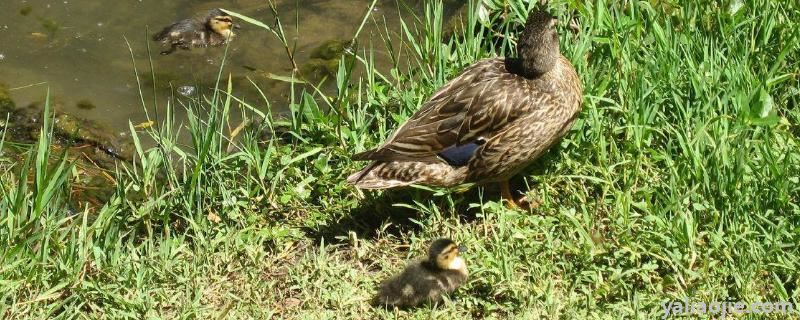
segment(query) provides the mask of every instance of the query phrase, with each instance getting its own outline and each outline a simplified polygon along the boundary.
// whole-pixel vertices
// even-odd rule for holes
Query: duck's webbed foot
[[[176,51],[177,47],[178,46],[172,45],[170,48],[160,52],[161,55],[168,55]]]
[[[528,197],[527,195],[523,195],[523,196],[515,200],[517,206],[522,209],[525,210],[530,211],[535,209],[539,207],[541,204],[540,200],[532,197]]]
[[[573,17],[570,20],[569,25],[568,25],[570,30],[575,34],[579,34],[581,30],[581,27],[577,20],[577,18]]]
[[[500,182],[500,186],[502,198],[506,201],[506,205],[507,205],[509,209],[517,209],[517,208],[529,211],[538,207],[541,203],[536,199],[529,199],[528,196],[523,195],[523,196],[517,199],[512,195],[508,181]]]

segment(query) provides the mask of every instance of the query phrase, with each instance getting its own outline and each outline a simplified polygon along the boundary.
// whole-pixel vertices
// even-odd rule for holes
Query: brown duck
[[[187,50],[193,47],[217,47],[225,44],[235,36],[233,29],[239,29],[238,25],[233,23],[232,17],[219,9],[212,9],[202,18],[185,19],[176,22],[168,26],[153,36],[153,40],[161,42],[162,46],[167,48],[160,53],[164,56],[172,53],[178,48]]]
[[[494,182],[500,183],[501,193],[511,207],[521,204],[515,201],[510,192],[508,180],[531,163],[567,133],[574,123],[581,109],[582,89],[580,81],[571,63],[561,55],[556,27],[557,20],[543,10],[529,13],[525,28],[519,39],[516,58],[490,58],[475,63],[440,89],[379,148],[354,155],[354,160],[372,160],[370,164],[360,171],[349,176],[347,181],[362,189],[383,189],[417,184],[444,187],[450,187],[470,183],[482,184]]]
[[[460,252],[464,252],[464,247],[456,245],[452,240],[442,238],[434,241],[430,246],[427,257],[411,262],[402,273],[383,282],[372,300],[373,304],[379,306],[392,306],[402,308],[412,307],[428,303],[436,303],[441,301],[444,295],[452,292],[465,282],[468,276],[468,272],[464,261],[460,256]]]

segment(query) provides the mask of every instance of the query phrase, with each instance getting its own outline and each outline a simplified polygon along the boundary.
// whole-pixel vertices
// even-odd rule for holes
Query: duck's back
[[[525,110],[525,114],[516,119],[494,135],[482,146],[470,160],[466,181],[483,183],[507,180],[531,163],[567,133],[574,123],[581,109],[582,91],[579,79],[570,62],[562,56],[551,71],[534,78],[526,78],[518,76],[508,90],[508,94],[514,96],[521,109]],[[506,67],[513,71],[513,60],[509,60]]]
[[[515,59],[492,58],[479,61],[441,88],[379,148],[355,155],[355,160],[374,160],[373,164],[348,177],[348,181],[362,188],[376,189],[401,186],[415,183],[447,187],[467,183],[483,183],[506,180],[529,164],[567,132],[579,114],[582,94],[578,77],[569,61],[562,56],[550,71],[535,77],[524,77],[518,71]]]
[[[502,129],[510,122],[528,113],[531,105],[520,99],[525,92],[513,89],[520,87],[520,77],[507,71],[504,58],[493,58],[479,61],[467,68],[458,76],[443,86],[398,129],[386,141],[380,148],[355,155],[353,159],[360,160],[441,162],[438,153],[449,147],[468,143],[479,137],[491,136]]]
[[[195,32],[205,30],[205,25],[196,19],[185,19],[176,22],[164,28],[153,36],[153,40],[158,41],[170,41],[179,40],[183,38],[188,38]]]

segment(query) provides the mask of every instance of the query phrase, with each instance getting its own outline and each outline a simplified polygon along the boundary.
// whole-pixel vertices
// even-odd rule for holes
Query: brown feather
[[[499,129],[527,112],[532,107],[519,103],[524,101],[507,99],[506,96],[497,97],[494,90],[501,81],[508,81],[523,77],[507,73],[503,59],[486,59],[475,64],[442,88],[385,143],[380,148],[355,155],[352,159],[359,160],[401,161],[411,160],[429,162],[437,162],[436,153],[455,145],[465,143]]]
[[[348,177],[348,181],[360,188],[378,189],[417,184],[447,187],[465,183],[486,183],[506,180],[527,166],[566,134],[574,123],[581,109],[582,91],[580,80],[570,62],[560,54],[554,20],[547,13],[537,12],[531,14],[524,32],[520,37],[518,58],[495,58],[478,61],[432,95],[430,99],[378,148],[352,156],[356,160],[373,160],[371,164],[359,172]],[[439,154],[445,155],[445,150],[469,150],[467,154],[459,154],[464,160],[454,161],[450,157],[446,162]],[[465,149],[460,146],[473,146]]]

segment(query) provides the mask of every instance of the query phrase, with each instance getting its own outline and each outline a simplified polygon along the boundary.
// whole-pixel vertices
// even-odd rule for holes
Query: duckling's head
[[[231,16],[228,15],[219,9],[212,9],[209,13],[206,19],[206,22],[209,28],[214,32],[221,35],[227,39],[231,38],[234,34],[233,29],[238,27],[238,25],[235,25]]]
[[[556,29],[557,20],[548,13],[542,10],[538,10],[530,13],[526,22],[525,28],[518,41],[517,50],[518,57],[521,61],[522,72],[525,76],[534,77],[545,73],[551,70],[555,65],[560,54],[558,35]]]
[[[456,243],[449,239],[442,238],[436,240],[431,244],[428,252],[428,256],[430,264],[435,266],[440,269],[445,270],[465,270],[465,264],[463,260],[460,256],[460,252],[464,251],[464,247],[456,245]]]

